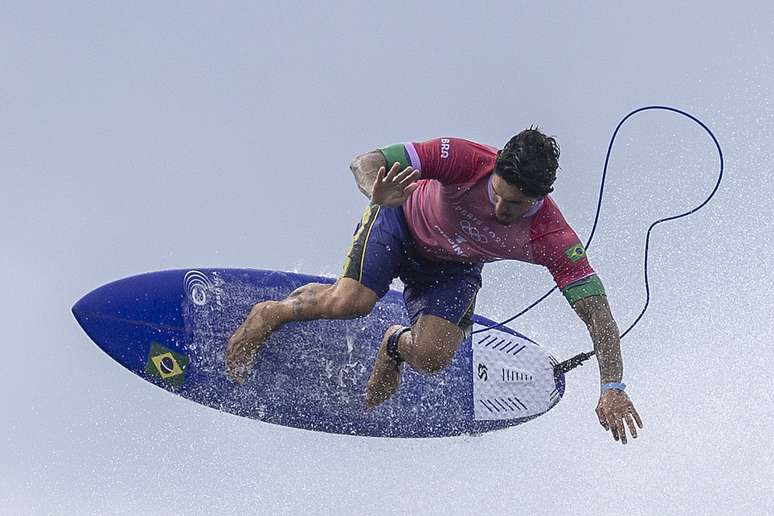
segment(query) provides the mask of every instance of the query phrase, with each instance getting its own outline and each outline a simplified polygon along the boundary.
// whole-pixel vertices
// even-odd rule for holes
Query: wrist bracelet
[[[617,389],[623,391],[625,390],[626,386],[624,383],[620,382],[608,382],[610,383],[603,384],[601,387],[601,392],[603,393],[611,389]]]

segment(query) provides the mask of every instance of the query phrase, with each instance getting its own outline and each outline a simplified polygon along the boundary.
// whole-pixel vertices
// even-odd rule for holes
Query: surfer
[[[242,383],[254,364],[256,354],[268,337],[288,322],[321,319],[348,319],[368,315],[396,276],[405,284],[403,295],[412,326],[390,325],[383,338],[367,385],[366,406],[373,408],[388,399],[397,390],[404,361],[418,372],[432,374],[445,368],[472,329],[472,317],[484,262],[511,259],[545,266],[571,306],[587,326],[599,364],[601,392],[596,412],[600,424],[622,443],[627,443],[627,430],[635,438],[642,422],[622,383],[623,368],[618,327],[613,319],[602,282],[590,264],[585,249],[551,197],[560,153],[557,142],[532,126],[510,139],[502,150],[459,138],[440,138],[422,142],[393,145],[355,157],[350,167],[360,190],[371,201],[358,225],[340,277],[334,284],[308,284],[292,292],[286,300],[258,302],[227,343],[226,358],[228,374],[236,383]]]

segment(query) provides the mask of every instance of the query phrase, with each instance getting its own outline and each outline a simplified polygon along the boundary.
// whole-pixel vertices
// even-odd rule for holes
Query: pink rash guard
[[[497,149],[459,138],[440,138],[424,142],[403,144],[407,161],[422,172],[418,188],[403,205],[404,214],[417,249],[424,257],[437,261],[480,263],[509,259],[546,266],[561,290],[571,284],[595,275],[579,238],[565,220],[557,205],[549,195],[538,201],[522,218],[506,227],[498,223],[494,214],[494,201],[491,183]]]

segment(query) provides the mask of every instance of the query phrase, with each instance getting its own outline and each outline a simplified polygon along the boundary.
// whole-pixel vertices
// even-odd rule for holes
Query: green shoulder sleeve
[[[395,162],[399,162],[402,169],[410,165],[411,163],[409,156],[403,144],[396,144],[380,149],[386,160],[386,169],[389,170]]]
[[[571,305],[582,299],[593,296],[600,295],[604,296],[606,295],[603,284],[597,274],[590,277],[573,283],[565,287],[562,292],[565,297]]]

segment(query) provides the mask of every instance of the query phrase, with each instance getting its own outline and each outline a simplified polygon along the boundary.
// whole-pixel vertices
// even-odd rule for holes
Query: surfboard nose
[[[71,310],[75,318],[81,327],[85,330],[86,328],[85,326],[88,322],[88,316],[89,310],[88,308],[90,303],[89,298],[90,294],[86,294],[72,306]]]
[[[166,271],[156,274],[145,274],[124,278],[99,287],[86,294],[74,304],[71,310],[78,323],[94,341],[94,326],[104,327],[107,320],[116,322],[120,321],[141,324],[161,326],[174,331],[182,330],[185,326],[182,310],[184,296],[183,281],[184,271]]]
[[[126,368],[138,375],[165,388],[175,390],[182,387],[187,374],[183,374],[189,360],[184,348],[190,337],[185,332],[183,316],[183,281],[184,271],[166,271],[154,274],[147,274],[125,278],[99,287],[86,294],[73,305],[71,310],[78,323],[91,340],[103,351]]]
[[[100,288],[86,294],[73,305],[71,310],[76,320],[83,330],[96,342],[94,330],[96,325],[98,324],[97,319],[100,314],[105,312],[104,307],[106,303],[103,295],[98,292]]]
[[[75,302],[71,309],[76,319],[80,319],[89,315],[90,314],[105,313],[107,308],[111,305],[110,300],[103,286],[89,292]]]
[[[129,303],[129,298],[132,287],[131,283],[126,280],[121,280],[102,286],[86,294],[74,304],[71,310],[75,318],[84,330],[89,334],[89,327],[99,318],[120,319],[125,318],[125,310]]]

